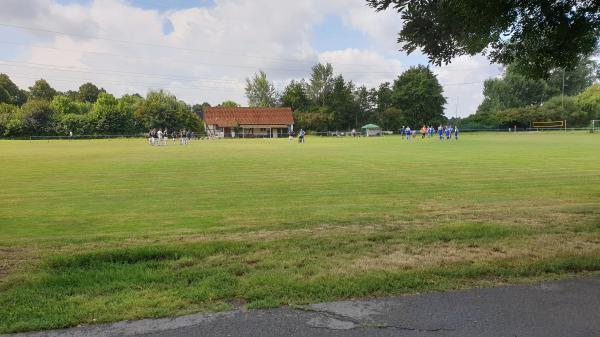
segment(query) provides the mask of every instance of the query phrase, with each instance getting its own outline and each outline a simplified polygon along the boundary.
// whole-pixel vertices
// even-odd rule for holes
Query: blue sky
[[[345,26],[341,17],[334,15],[329,15],[319,24],[315,27],[312,42],[313,47],[320,51],[336,50],[350,47],[362,49],[370,47],[370,41],[366,35],[352,27],[346,25]]]
[[[402,24],[398,15],[393,12],[376,13],[361,0],[169,0],[3,0],[0,15],[0,72],[8,73],[21,87],[30,86],[37,78],[44,77],[59,90],[75,89],[86,81],[91,81],[117,95],[165,88],[189,103],[209,102],[215,105],[228,98],[246,104],[243,87],[246,78],[262,68],[280,91],[291,80],[309,76],[311,66],[318,62],[331,62],[336,72],[360,85],[374,87],[385,81],[391,81],[410,66],[427,63],[427,58],[418,53],[407,55],[399,51],[396,39]],[[482,81],[500,73],[499,67],[490,64],[483,56],[460,58],[447,67],[433,68],[445,89],[448,115],[467,115],[475,111],[482,98]],[[47,31],[27,30],[36,27]],[[463,85],[474,81],[480,83]]]

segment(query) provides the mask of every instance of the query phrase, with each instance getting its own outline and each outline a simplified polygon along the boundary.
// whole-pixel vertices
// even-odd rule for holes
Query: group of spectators
[[[191,130],[183,129],[178,132],[173,130],[170,135],[166,127],[164,130],[160,128],[158,130],[154,128],[148,132],[148,138],[149,144],[153,146],[168,145],[169,136],[170,138],[171,136],[173,144],[176,144],[178,137],[181,145],[187,145],[190,139],[192,139],[194,135]]]

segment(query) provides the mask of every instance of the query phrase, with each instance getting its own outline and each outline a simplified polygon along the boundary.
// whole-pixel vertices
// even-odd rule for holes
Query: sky
[[[419,52],[408,55],[400,50],[396,35],[402,27],[400,16],[394,11],[376,12],[362,0],[71,0],[3,0],[0,15],[0,73],[7,73],[20,88],[27,88],[40,78],[46,79],[55,88],[62,91],[75,90],[82,84],[89,81],[118,96],[134,93],[146,94],[150,90],[164,89],[190,104],[206,102],[215,105],[227,100],[233,100],[243,105],[248,104],[244,92],[245,79],[262,69],[280,92],[291,81],[309,77],[311,67],[318,62],[331,62],[335,72],[358,85],[375,87],[384,82],[391,82],[411,66],[427,63],[427,58]],[[430,68],[437,74],[448,102],[445,108],[447,117],[466,116],[475,112],[482,99],[483,80],[501,75],[502,67],[491,63],[483,56],[459,57],[447,66]]]

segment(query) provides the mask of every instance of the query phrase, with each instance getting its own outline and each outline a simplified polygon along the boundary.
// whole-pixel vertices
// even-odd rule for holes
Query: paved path
[[[159,337],[236,336],[391,336],[522,337],[600,337],[600,277],[550,282],[535,285],[515,286],[386,298],[375,300],[335,302],[310,305],[302,309],[285,308],[268,310],[239,311],[165,319],[135,321],[37,333],[9,335],[13,337],[85,337],[94,336],[111,337],[116,336]]]

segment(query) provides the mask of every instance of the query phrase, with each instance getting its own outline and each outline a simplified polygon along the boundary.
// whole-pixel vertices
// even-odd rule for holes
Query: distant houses
[[[258,108],[236,107],[208,107],[204,111],[205,130],[209,136],[220,138],[277,138],[293,129],[294,121],[291,108]]]

